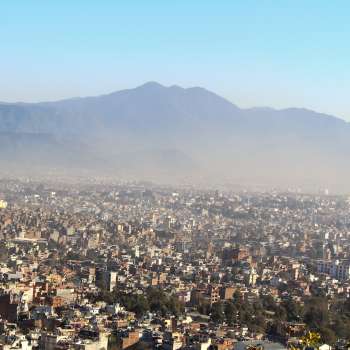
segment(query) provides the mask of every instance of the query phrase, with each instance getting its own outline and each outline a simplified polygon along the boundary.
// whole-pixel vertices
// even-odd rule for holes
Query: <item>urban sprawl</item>
[[[348,349],[350,336],[350,202],[347,196],[333,196],[327,193],[315,195],[292,192],[260,192],[203,190],[190,187],[175,188],[144,183],[107,183],[71,184],[22,180],[0,180],[0,349],[74,349],[78,350],[161,349],[225,350],[302,348],[301,339],[308,332],[316,332],[320,337],[319,350]]]

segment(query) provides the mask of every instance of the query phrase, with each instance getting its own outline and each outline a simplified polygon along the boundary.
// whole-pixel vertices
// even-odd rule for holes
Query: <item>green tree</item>
[[[322,327],[327,327],[329,322],[328,302],[327,299],[319,297],[313,297],[308,299],[305,303],[305,307],[306,311],[304,317],[304,322],[310,327],[308,328],[318,330]]]
[[[227,302],[225,305],[224,311],[227,323],[230,325],[231,325],[236,321],[237,315],[237,309],[233,303],[231,302]]]
[[[287,320],[290,322],[292,322],[299,321],[302,315],[302,307],[296,303],[296,302],[291,299],[289,299],[284,301],[283,300],[282,306],[286,311]]]
[[[225,318],[224,308],[222,303],[218,302],[212,305],[211,314],[211,320],[215,323],[220,324],[224,322]]]
[[[332,345],[335,344],[335,343],[337,339],[336,335],[333,330],[327,327],[323,327],[320,329],[320,333],[323,341],[328,344]]]

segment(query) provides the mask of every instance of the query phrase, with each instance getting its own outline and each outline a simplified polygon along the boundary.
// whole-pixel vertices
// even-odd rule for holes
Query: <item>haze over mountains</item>
[[[172,182],[190,182],[239,184],[243,185],[321,187],[344,191],[350,190],[350,163],[350,125],[341,119],[307,110],[294,108],[281,110],[265,108],[241,109],[218,95],[199,87],[185,89],[177,86],[165,87],[157,83],[151,82],[134,89],[124,90],[101,96],[69,99],[55,102],[31,103],[0,103],[0,167],[3,171],[19,173],[71,172],[91,174],[105,174],[128,178]]]

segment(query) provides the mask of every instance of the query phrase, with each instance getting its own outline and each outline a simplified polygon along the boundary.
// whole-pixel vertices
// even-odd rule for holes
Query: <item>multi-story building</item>
[[[321,260],[317,262],[317,271],[320,273],[324,273],[330,275],[330,276],[339,280],[345,280],[350,278],[350,265],[348,261],[342,261],[338,260],[332,261],[326,260],[328,261]]]

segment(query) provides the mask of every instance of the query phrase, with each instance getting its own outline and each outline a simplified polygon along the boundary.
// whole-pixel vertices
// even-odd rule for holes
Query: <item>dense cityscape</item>
[[[320,335],[320,349],[347,349],[350,336],[350,243],[350,202],[347,196],[332,196],[326,191],[316,195],[288,192],[262,192],[203,190],[190,187],[175,188],[144,183],[104,183],[74,184],[2,179],[0,183],[0,311],[1,343],[3,349],[202,349],[216,349],[220,350],[256,348],[279,349],[298,347],[302,336],[310,330]]]
[[[0,251],[0,350],[350,350],[350,47],[350,1],[199,0],[56,1],[0,0]]]

